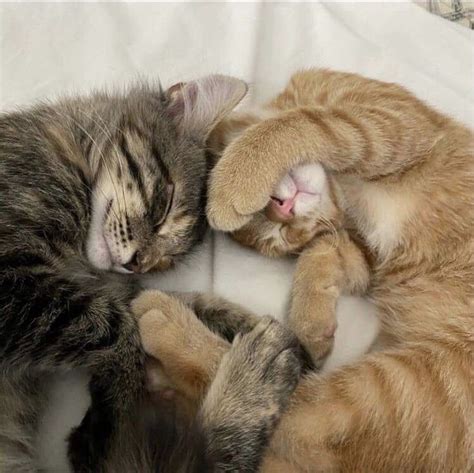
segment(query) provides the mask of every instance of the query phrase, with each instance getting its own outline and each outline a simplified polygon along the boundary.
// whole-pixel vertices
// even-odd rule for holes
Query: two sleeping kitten
[[[263,449],[299,376],[295,339],[279,325],[267,319],[259,324],[253,315],[223,301],[201,296],[182,296],[182,301],[159,293],[146,293],[130,306],[136,290],[128,277],[102,270],[130,273],[165,267],[199,241],[205,227],[202,212],[209,161],[205,157],[205,141],[213,126],[234,107],[246,91],[242,83],[216,76],[167,91],[139,88],[124,96],[96,96],[4,115],[0,119],[0,359],[0,461],[1,471],[37,472],[31,441],[42,402],[42,386],[48,373],[81,365],[92,370],[92,407],[72,437],[70,455],[76,471],[133,471],[138,462],[161,466],[162,460],[171,471],[235,470],[256,471]],[[261,467],[263,471],[470,471],[473,467],[473,222],[473,140],[471,131],[426,106],[402,88],[353,75],[324,71],[297,73],[285,91],[260,113],[243,115],[224,121],[215,136],[224,144],[234,137],[212,174],[208,215],[214,227],[239,232],[235,237],[268,253],[300,252],[289,320],[316,364],[331,351],[336,299],[343,290],[366,292],[379,308],[385,350],[327,376],[309,375],[302,379],[275,433]],[[135,407],[142,396],[144,356],[134,316],[138,317],[145,349],[162,361],[167,375],[184,393],[199,422],[176,436],[177,444],[160,450],[160,424],[143,425]],[[317,172],[326,188],[311,190],[297,180],[298,165],[313,162],[323,166]],[[127,443],[133,430],[145,435],[158,457],[149,458],[138,442],[143,458],[134,456]],[[303,195],[328,206],[315,217],[297,215]],[[274,189],[290,168],[295,170],[287,189]],[[201,343],[183,343],[190,334]],[[158,433],[148,437],[142,427]],[[259,214],[264,208],[271,221]],[[230,343],[236,333],[247,332]]]
[[[214,125],[233,109],[248,90],[243,81],[223,76],[211,76],[167,89],[143,85],[122,94],[96,94],[0,115],[0,473],[38,473],[34,439],[50,374],[82,366],[90,371],[91,408],[69,439],[69,455],[74,472],[143,471],[147,466],[157,471],[253,471],[260,460],[267,439],[299,376],[296,339],[275,322],[235,343],[219,382],[227,394],[203,399],[198,420],[188,426],[177,425],[145,403],[145,358],[135,317],[129,305],[140,289],[132,274],[167,268],[199,243],[205,232],[206,181],[212,164],[206,151],[206,140]],[[241,414],[249,409],[247,396],[267,391],[274,410],[253,413],[250,425]],[[205,318],[215,318],[216,311],[198,298],[193,301]],[[254,360],[252,352],[259,349],[267,352],[268,363]],[[235,377],[242,366],[246,367],[246,378]],[[281,362],[268,367],[276,357]],[[266,365],[267,378],[260,376]],[[246,447],[235,451],[235,445]]]
[[[207,212],[212,227],[232,232],[235,239],[268,255],[298,254],[288,325],[295,331],[315,363],[320,365],[332,348],[337,298],[343,292],[364,294],[376,304],[381,323],[380,350],[328,375],[309,374],[302,378],[272,438],[260,471],[271,473],[295,471],[308,472],[466,472],[474,470],[474,141],[472,131],[429,107],[398,85],[367,79],[357,75],[323,70],[311,70],[295,74],[284,91],[269,104],[257,112],[239,113],[224,120],[211,135],[210,146],[223,154],[211,174]],[[187,306],[162,294],[151,291],[140,296],[136,303],[145,350],[162,361],[164,372],[189,403],[198,405],[212,380],[211,395],[219,394],[217,367],[231,345],[203,325]],[[249,328],[255,322],[250,314],[235,307],[227,313],[229,327],[247,318]],[[186,343],[185,333],[192,333],[198,344]]]

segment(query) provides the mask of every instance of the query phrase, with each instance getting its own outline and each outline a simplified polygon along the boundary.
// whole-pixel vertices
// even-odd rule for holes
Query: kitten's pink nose
[[[293,209],[295,204],[295,197],[290,198],[282,200],[275,197],[271,197],[271,200],[266,209],[266,215],[269,220],[279,222],[286,222],[294,217]]]
[[[277,198],[272,197],[272,204],[274,205],[278,212],[285,216],[289,216],[293,213],[292,212],[294,205],[294,197],[289,199],[281,200]]]

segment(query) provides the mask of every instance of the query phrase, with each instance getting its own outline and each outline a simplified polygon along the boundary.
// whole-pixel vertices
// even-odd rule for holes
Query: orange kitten
[[[344,291],[364,293],[376,304],[381,321],[384,350],[326,376],[308,375],[300,384],[270,446],[266,471],[277,471],[277,462],[284,471],[417,472],[468,472],[474,469],[474,153],[472,131],[426,105],[400,86],[367,79],[358,75],[322,70],[311,70],[295,74],[286,89],[260,113],[241,114],[229,119],[217,129],[210,145],[225,149],[211,177],[207,217],[215,228],[234,232],[234,238],[271,256],[299,252],[289,323],[317,363],[330,352],[335,323],[334,312],[338,296]],[[318,190],[298,181],[299,165],[318,165],[314,180],[324,184]]]

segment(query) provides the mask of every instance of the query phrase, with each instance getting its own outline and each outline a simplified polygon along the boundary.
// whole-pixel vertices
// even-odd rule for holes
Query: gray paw
[[[299,356],[299,344],[292,332],[271,317],[264,317],[251,332],[244,335],[238,335],[235,340],[223,363],[226,365],[225,369],[234,373],[235,380],[240,380],[239,388],[246,393],[245,398],[255,394],[262,402],[264,397],[270,402],[284,403],[296,386],[299,379],[301,364]]]
[[[265,317],[251,332],[236,337],[229,352],[223,358],[215,380],[211,386],[203,410],[204,420],[210,440],[210,453],[224,471],[253,471],[259,464],[263,450],[266,446],[276,424],[299,380],[301,369],[298,340],[288,329],[270,317]]]

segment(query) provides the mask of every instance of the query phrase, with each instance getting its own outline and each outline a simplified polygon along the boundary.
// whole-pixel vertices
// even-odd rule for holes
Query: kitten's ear
[[[169,100],[168,111],[176,122],[183,133],[191,135],[199,139],[206,140],[209,134],[216,124],[224,117],[231,112],[247,93],[248,87],[244,81],[229,76],[217,75],[210,75],[194,81],[174,85],[166,91]]]

